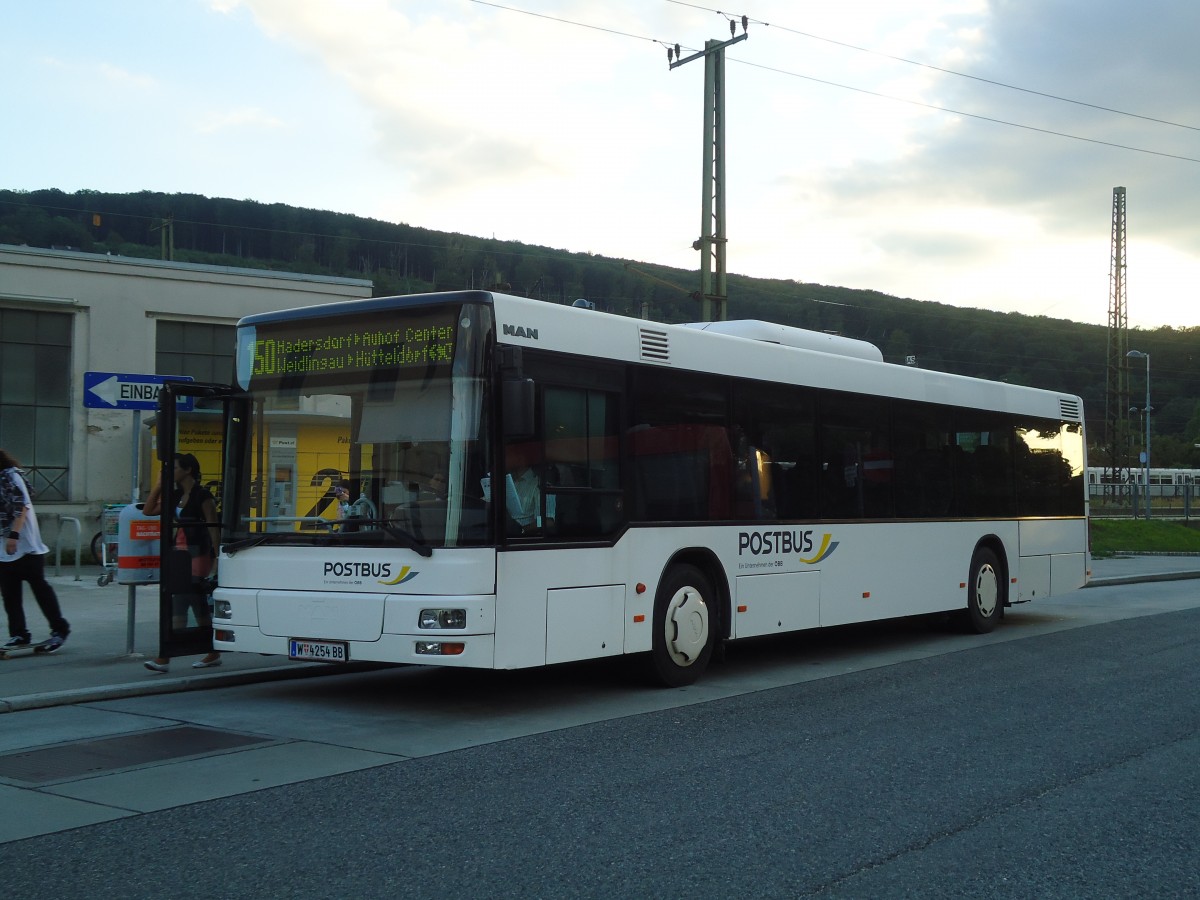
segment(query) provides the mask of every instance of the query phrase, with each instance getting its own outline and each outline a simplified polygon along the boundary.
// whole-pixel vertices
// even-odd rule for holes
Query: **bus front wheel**
[[[694,683],[704,671],[712,655],[715,639],[714,592],[706,576],[694,566],[682,565],[670,570],[659,586],[654,609],[651,661],[652,675],[661,684],[672,687]]]
[[[983,634],[991,632],[1002,617],[1005,598],[1005,584],[999,560],[992,550],[982,547],[977,549],[972,559],[969,573],[967,605],[961,616],[962,625],[970,633]]]

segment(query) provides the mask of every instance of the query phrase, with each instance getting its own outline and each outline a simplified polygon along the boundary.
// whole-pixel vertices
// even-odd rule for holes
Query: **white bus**
[[[212,435],[170,406],[179,397],[202,393],[224,404],[226,423],[218,584],[213,595],[215,649],[331,662],[368,661],[507,669],[641,653],[653,675],[667,685],[689,684],[701,674],[721,641],[898,617],[951,611],[973,632],[990,632],[1007,606],[1080,588],[1087,580],[1087,509],[1083,407],[1079,397],[888,364],[870,344],[758,322],[672,326],[488,292],[468,291],[354,301],[248,317],[239,324],[235,386],[174,385],[164,391],[160,456],[187,451],[188,434]],[[351,489],[350,517],[335,519],[334,485]]]

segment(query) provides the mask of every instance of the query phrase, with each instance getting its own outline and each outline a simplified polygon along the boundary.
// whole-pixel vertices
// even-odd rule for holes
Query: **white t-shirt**
[[[4,478],[15,487],[21,496],[26,514],[20,530],[20,534],[15,553],[11,554],[7,552],[8,540],[0,540],[0,562],[11,562],[29,554],[46,554],[50,550],[42,541],[37,519],[23,479],[14,467],[0,471],[0,478]],[[5,529],[3,537],[6,538],[12,526]]]

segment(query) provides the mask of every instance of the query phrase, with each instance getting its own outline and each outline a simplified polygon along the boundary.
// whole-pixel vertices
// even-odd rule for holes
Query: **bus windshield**
[[[397,544],[428,552],[429,548],[486,544],[492,537],[485,496],[489,469],[483,354],[491,328],[491,308],[473,303],[438,306],[378,309],[342,316],[305,317],[302,310],[274,317],[259,317],[239,327],[236,367],[242,399],[230,417],[227,439],[227,472],[223,511],[226,549],[264,543]]]

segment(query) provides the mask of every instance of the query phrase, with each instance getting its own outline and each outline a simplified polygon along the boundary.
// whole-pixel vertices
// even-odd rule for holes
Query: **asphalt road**
[[[1196,763],[1200,756],[1200,609],[1186,609],[991,643],[702,702],[605,719],[14,842],[2,847],[7,893],[18,896],[227,897],[237,896],[570,897],[1200,897],[1200,783]],[[528,687],[531,707],[558,670],[508,677],[504,702],[519,706],[521,687]],[[776,644],[739,646],[729,666],[749,665],[752,653],[776,654]],[[333,679],[321,679],[325,701],[339,703]],[[834,636],[836,640],[872,641],[871,630]]]

